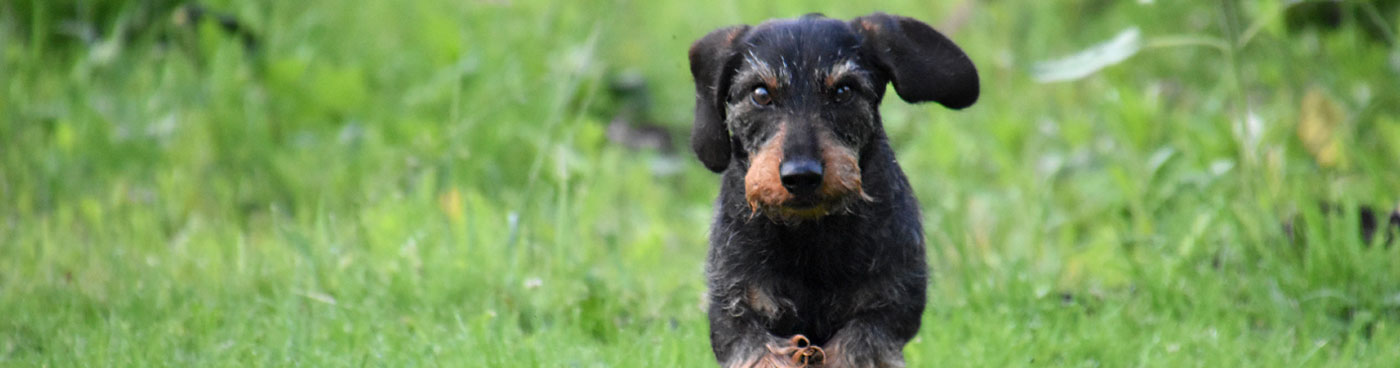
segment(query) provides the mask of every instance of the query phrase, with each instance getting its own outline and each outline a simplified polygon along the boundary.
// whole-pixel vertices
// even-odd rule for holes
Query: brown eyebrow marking
[[[848,59],[843,62],[835,65],[828,70],[827,71],[824,80],[825,86],[829,88],[834,87],[836,83],[842,80],[846,75],[860,72],[858,65],[852,60]]]
[[[769,63],[757,57],[750,52],[745,56],[750,65],[752,65],[752,72],[758,76],[765,84],[769,88],[778,88],[781,80],[788,80],[786,65],[785,62],[782,68],[778,69],[773,68]]]

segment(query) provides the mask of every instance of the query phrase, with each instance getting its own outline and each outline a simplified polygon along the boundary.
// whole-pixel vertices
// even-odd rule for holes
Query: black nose
[[[795,195],[804,195],[809,194],[816,190],[820,186],[822,181],[823,171],[821,163],[815,160],[809,159],[796,159],[792,160],[785,160],[780,166],[780,173],[782,184],[787,190]]]

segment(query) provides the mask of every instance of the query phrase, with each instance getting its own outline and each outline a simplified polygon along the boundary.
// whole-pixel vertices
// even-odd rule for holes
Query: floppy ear
[[[746,24],[719,29],[711,32],[694,43],[689,50],[690,67],[696,88],[696,98],[695,117],[690,143],[692,148],[706,168],[717,173],[723,171],[728,165],[731,153],[730,138],[725,122],[725,104],[731,78],[740,61],[739,54],[735,49],[735,43],[750,29]]]
[[[877,12],[870,15],[856,18],[850,22],[852,29],[863,35],[865,52],[875,59],[875,64],[890,77],[899,96],[904,100],[911,103],[933,101],[953,109],[960,109],[971,105],[976,102],[979,92],[979,83],[975,66],[958,46],[928,25],[915,19]]]

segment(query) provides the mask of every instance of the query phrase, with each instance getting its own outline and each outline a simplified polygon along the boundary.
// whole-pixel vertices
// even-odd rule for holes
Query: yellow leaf
[[[1320,166],[1329,168],[1344,165],[1340,139],[1340,130],[1345,119],[1345,114],[1339,106],[1325,95],[1319,87],[1312,87],[1305,95],[1301,103],[1297,133],[1299,138],[1306,149]]]
[[[456,188],[453,188],[448,191],[439,195],[438,200],[440,208],[452,221],[460,221],[463,217],[463,210],[461,194]]]

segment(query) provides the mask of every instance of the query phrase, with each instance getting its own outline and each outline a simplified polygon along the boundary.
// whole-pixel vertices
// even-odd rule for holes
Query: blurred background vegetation
[[[911,366],[1384,366],[1400,360],[1400,213],[1400,52],[1396,1],[1248,1],[970,0],[881,2],[713,1],[698,5],[648,1],[388,0],[344,1],[0,0],[0,366],[262,366],[711,366],[702,302],[705,237],[718,178],[698,165],[683,144],[694,103],[685,54],[689,43],[716,27],[817,12],[844,19],[879,10],[923,19],[952,37],[980,67],[984,94],[977,105],[960,113],[891,99],[881,109],[899,157],[923,205],[933,276],[923,330],[905,350]]]

